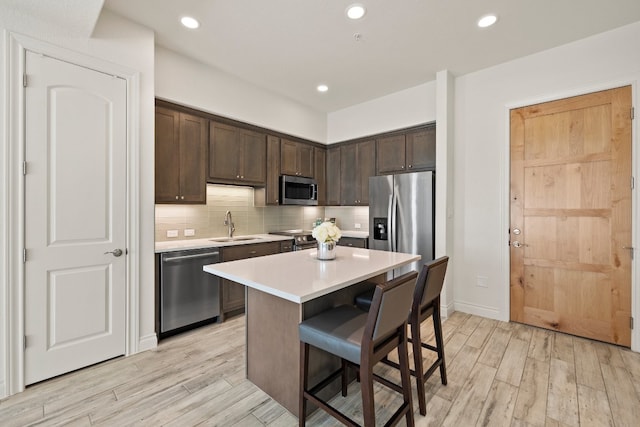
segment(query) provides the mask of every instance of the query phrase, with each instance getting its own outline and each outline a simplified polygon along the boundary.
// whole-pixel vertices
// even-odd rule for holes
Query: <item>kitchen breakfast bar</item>
[[[281,404],[294,415],[298,416],[298,395],[300,367],[298,324],[305,319],[340,304],[353,304],[354,296],[376,283],[385,282],[387,272],[420,259],[419,255],[338,246],[335,260],[325,261],[317,260],[315,249],[284,253],[216,264],[206,265],[204,271],[246,285],[246,377]],[[312,348],[309,371],[310,385],[325,377],[339,367],[340,359]],[[327,390],[328,397],[339,390],[339,383],[336,388]]]

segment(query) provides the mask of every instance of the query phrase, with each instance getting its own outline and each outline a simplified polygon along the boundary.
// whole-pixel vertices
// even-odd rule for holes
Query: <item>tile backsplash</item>
[[[316,218],[335,217],[339,227],[346,230],[354,230],[356,222],[362,225],[360,231],[368,230],[368,207],[326,207],[276,206],[254,207],[254,190],[250,187],[218,185],[207,185],[207,205],[155,205],[155,233],[156,241],[195,239],[211,237],[222,237],[227,235],[227,228],[224,224],[225,212],[230,210],[235,227],[235,235],[259,234],[273,231],[302,228],[310,230]],[[177,230],[177,237],[168,238],[166,233],[171,230]],[[185,230],[194,230],[194,236],[185,236]]]

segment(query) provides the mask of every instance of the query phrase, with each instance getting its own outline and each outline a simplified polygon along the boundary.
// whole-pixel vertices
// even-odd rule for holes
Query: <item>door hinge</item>
[[[633,107],[631,107],[630,116],[631,119],[633,120],[635,117],[635,108]]]
[[[27,257],[27,251],[25,247],[23,250],[23,263],[26,263]]]
[[[631,189],[633,190],[635,187],[635,179],[632,175],[631,180]]]
[[[27,337],[25,334],[23,337],[23,349],[26,350],[27,346]]]
[[[28,77],[26,73],[24,74],[23,75],[23,87],[25,87],[25,89],[28,85]]]
[[[632,317],[630,317],[630,329],[634,329],[634,318]]]
[[[27,173],[27,162],[25,161],[23,161],[23,175],[26,175]]]

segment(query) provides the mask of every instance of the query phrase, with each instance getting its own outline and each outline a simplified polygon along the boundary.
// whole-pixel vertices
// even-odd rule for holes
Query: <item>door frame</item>
[[[127,138],[126,145],[126,247],[128,251],[125,270],[126,313],[125,326],[126,330],[125,355],[136,353],[139,348],[139,295],[140,291],[139,274],[139,201],[140,178],[139,157],[140,146],[139,135],[139,90],[140,73],[136,70],[38,40],[24,35],[9,32],[5,34],[7,53],[3,85],[7,94],[4,106],[4,120],[7,130],[4,136],[4,164],[0,165],[0,181],[7,190],[0,201],[0,205],[5,207],[0,216],[0,233],[7,237],[0,248],[0,267],[4,262],[5,268],[0,279],[0,320],[3,330],[0,337],[4,341],[1,349],[5,384],[0,384],[0,398],[23,391],[25,387],[24,374],[24,308],[25,300],[24,291],[25,281],[22,254],[25,242],[25,188],[22,170],[25,150],[25,101],[22,83],[27,49],[80,66],[122,78],[126,81],[127,88],[126,101]]]
[[[503,247],[501,258],[502,281],[506,284],[504,298],[504,305],[506,311],[504,320],[509,321],[510,315],[510,250],[509,243],[510,211],[510,115],[510,110],[536,104],[559,100],[624,86],[632,86],[632,106],[640,105],[638,101],[638,83],[640,79],[640,75],[631,75],[623,79],[610,81],[605,83],[577,88],[537,97],[530,98],[506,104],[504,109],[505,125],[505,136],[504,157],[500,173],[502,184],[502,196],[500,238]],[[635,179],[635,185],[632,191],[632,245],[634,249],[634,255],[631,265],[631,291],[632,295],[631,310],[635,325],[631,332],[631,351],[640,352],[640,228],[637,191],[640,185],[639,152],[640,150],[636,149],[638,141],[638,112],[636,116],[631,125],[632,163],[632,172]]]

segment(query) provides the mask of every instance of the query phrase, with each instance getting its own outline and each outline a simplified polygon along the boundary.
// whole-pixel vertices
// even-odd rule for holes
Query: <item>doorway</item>
[[[26,85],[24,89],[25,109],[25,129],[24,218],[25,224],[24,279],[25,287],[24,322],[25,338],[24,361],[24,380],[27,385],[126,353],[126,307],[127,133],[127,83],[124,79],[27,50],[25,56]]]
[[[628,86],[515,109],[510,112],[510,320],[630,347],[631,335],[632,198],[632,88]]]

